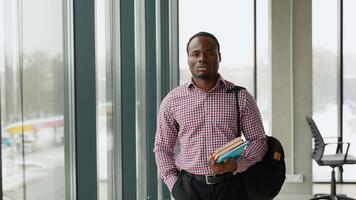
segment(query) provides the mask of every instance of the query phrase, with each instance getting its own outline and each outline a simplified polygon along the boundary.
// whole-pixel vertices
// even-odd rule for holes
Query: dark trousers
[[[210,185],[200,180],[195,179],[195,178],[186,172],[182,171],[179,174],[177,181],[173,187],[172,192],[172,196],[177,200],[247,200],[246,193],[240,177],[239,175],[236,175],[231,178],[220,183]]]

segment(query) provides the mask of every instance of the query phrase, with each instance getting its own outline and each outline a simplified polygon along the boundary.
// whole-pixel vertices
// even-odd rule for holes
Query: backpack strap
[[[238,118],[237,116],[237,125],[238,125],[237,127],[238,133],[239,135],[243,134],[241,133],[240,112],[239,101],[238,94],[240,90],[245,89],[244,87],[236,86],[226,91],[226,93],[235,93],[236,104],[237,114]]]
[[[266,136],[267,138],[268,151],[261,161],[256,163],[248,168],[247,170],[241,173],[241,179],[244,186],[249,199],[273,199],[280,191],[286,178],[285,174],[286,170],[285,163],[285,157],[282,145],[278,139],[271,136]],[[226,93],[230,93],[234,92],[235,94],[237,112],[238,128],[237,126],[238,134],[242,135],[241,134],[240,111],[238,94],[241,89],[246,89],[242,87],[236,86],[235,87],[226,91]]]

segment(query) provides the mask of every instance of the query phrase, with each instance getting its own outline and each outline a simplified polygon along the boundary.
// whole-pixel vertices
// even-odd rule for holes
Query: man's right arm
[[[157,122],[157,127],[155,141],[154,150],[156,161],[161,177],[168,187],[171,192],[173,187],[178,178],[178,171],[175,165],[174,154],[174,147],[176,143],[178,132],[177,124],[172,114],[171,110],[171,106],[168,98],[166,97],[161,104]]]

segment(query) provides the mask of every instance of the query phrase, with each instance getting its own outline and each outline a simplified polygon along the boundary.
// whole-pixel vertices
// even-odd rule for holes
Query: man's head
[[[220,47],[219,43],[215,36],[209,33],[205,32],[199,32],[191,37],[187,44],[188,64],[193,77],[193,79],[197,79],[212,80],[217,79],[218,75],[219,64],[221,60]]]
[[[199,32],[195,34],[194,34],[189,40],[186,47],[187,54],[188,52],[188,47],[190,43],[194,38],[203,36],[206,37],[211,38],[216,44],[218,52],[220,53],[220,45],[217,39],[213,34],[206,32]]]

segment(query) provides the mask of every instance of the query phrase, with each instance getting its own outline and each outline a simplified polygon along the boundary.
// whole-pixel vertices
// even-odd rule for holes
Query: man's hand
[[[208,164],[210,168],[214,173],[219,174],[228,172],[232,172],[237,169],[237,164],[235,160],[233,159],[228,159],[224,161],[224,162],[220,164],[216,163],[216,159],[215,161],[214,157],[212,153],[209,157],[209,159]]]

